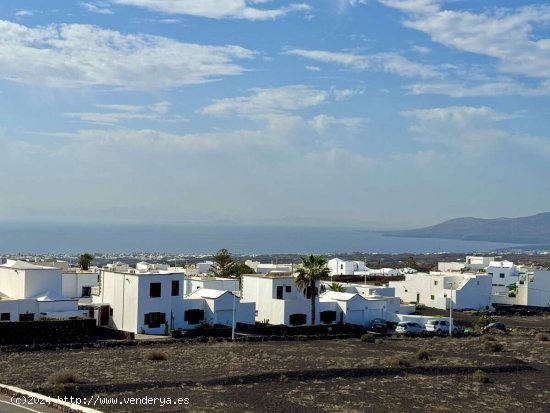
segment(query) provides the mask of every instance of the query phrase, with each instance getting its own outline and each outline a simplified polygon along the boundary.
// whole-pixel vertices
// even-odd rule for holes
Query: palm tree
[[[88,271],[89,269],[89,265],[91,262],[95,257],[88,253],[84,253],[79,256],[78,263],[79,266],[82,271]]]
[[[337,292],[345,292],[345,288],[344,287],[342,284],[336,282],[332,282],[328,287],[329,292],[330,291]]]
[[[319,256],[311,255],[306,257],[301,257],[301,262],[297,269],[297,275],[295,279],[295,282],[298,288],[304,288],[311,303],[311,325],[315,325],[315,299],[318,294],[318,290],[315,283],[323,277],[328,277],[330,274],[330,270],[327,266],[327,261],[325,257]]]

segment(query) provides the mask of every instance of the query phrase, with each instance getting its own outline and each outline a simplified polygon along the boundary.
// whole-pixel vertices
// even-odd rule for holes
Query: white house
[[[383,276],[388,277],[401,276],[402,274],[400,270],[391,268],[381,268],[379,269],[371,269],[368,271],[368,275],[373,276]]]
[[[482,256],[466,256],[465,261],[461,261],[441,262],[438,263],[438,271],[443,272],[477,272],[484,269],[489,266],[492,261],[494,261],[494,257]]]
[[[202,310],[204,311],[203,316],[203,321],[209,324],[217,324],[229,326],[233,326],[233,318],[235,314],[235,323],[255,324],[255,303],[251,302],[242,302],[232,291],[225,291],[202,288],[187,296],[185,301],[199,301],[203,303]],[[193,308],[200,308],[198,306]],[[188,324],[188,320],[185,320]]]
[[[233,292],[201,288],[184,298],[185,274],[182,269],[140,263],[139,267],[135,269],[123,266],[115,266],[126,271],[119,271],[108,269],[100,270],[100,285],[92,290],[92,301],[99,324],[130,332],[152,334],[166,334],[172,330],[194,328],[202,322],[230,325],[227,321],[228,301],[233,309]],[[236,303],[237,322],[253,322],[255,312],[254,303],[243,305],[237,298]]]
[[[237,279],[216,277],[210,276],[198,276],[192,275],[188,276],[186,275],[185,277],[183,293],[185,297],[186,296],[200,289],[206,289],[228,291],[239,291],[239,280]]]
[[[493,295],[492,299],[495,304],[503,304],[523,306],[542,307],[550,308],[550,271],[540,270],[520,270],[517,278],[517,282],[510,284],[504,291],[501,286],[493,287]]]
[[[86,316],[86,313],[78,309],[78,300],[63,295],[62,286],[62,269],[44,266],[28,262],[8,259],[6,263],[0,266],[0,321],[31,321],[46,317],[61,318],[63,319]]]
[[[273,272],[266,274],[250,274],[242,276],[242,302],[256,302],[256,321],[261,322],[278,325],[283,324],[288,326],[310,324],[311,322],[311,304],[306,289],[297,287],[295,283],[295,277],[292,273]],[[319,322],[321,312],[327,310],[335,311],[332,304],[327,305],[319,302],[319,295],[315,296],[316,304],[316,312],[315,316],[316,322]],[[320,289],[319,281],[316,288]]]
[[[63,270],[62,275],[62,294],[67,297],[78,298],[80,304],[91,304],[91,296],[92,288],[99,285],[99,273],[97,270],[83,271],[76,268]]]
[[[363,261],[348,261],[342,260],[336,257],[328,261],[327,265],[330,270],[330,276],[339,275],[353,275],[357,272],[361,272],[370,271]]]
[[[508,295],[509,290],[508,286],[515,285],[519,282],[519,272],[517,266],[512,262],[504,260],[505,261],[492,261],[486,269],[486,274],[492,277],[493,296],[501,296]]]
[[[491,276],[484,274],[464,274],[450,273],[430,272],[429,274],[425,273],[406,274],[404,281],[389,282],[389,286],[395,288],[395,294],[406,302],[412,302],[424,304],[428,307],[443,309],[448,309],[452,299],[452,306],[456,309],[472,309],[476,310],[487,309],[491,307]]]
[[[289,264],[277,263],[278,264],[268,263],[262,263],[258,261],[246,260],[244,263],[254,270],[257,274],[264,274],[272,272],[288,272],[293,273],[295,265],[290,263]]]

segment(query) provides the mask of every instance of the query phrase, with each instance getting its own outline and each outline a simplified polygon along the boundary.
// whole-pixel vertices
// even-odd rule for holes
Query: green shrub
[[[380,338],[381,339],[376,339],[375,342],[377,344],[383,344],[384,342],[384,340]]]
[[[54,385],[58,384],[77,383],[78,381],[76,375],[73,371],[65,369],[64,369],[50,375],[47,380],[50,384]]]
[[[535,339],[538,341],[549,341],[549,337],[546,334],[542,333],[538,333],[535,335]]]
[[[478,369],[473,373],[472,377],[475,382],[482,383],[489,383],[490,381],[488,375],[483,371],[479,369]]]
[[[284,374],[283,374],[279,377],[279,381],[286,383],[290,382],[290,378]]]
[[[425,349],[422,349],[418,351],[417,350],[416,357],[419,360],[429,360],[430,356],[430,355],[429,351]]]
[[[375,343],[376,341],[376,336],[370,333],[366,333],[361,336],[361,341],[368,343]]]
[[[168,359],[166,358],[168,358],[166,354],[158,350],[153,350],[148,353],[147,353],[146,357],[148,360],[155,361],[163,361]]]
[[[494,352],[500,352],[503,350],[503,346],[501,343],[494,341],[484,341],[482,345],[482,346],[485,351]]]

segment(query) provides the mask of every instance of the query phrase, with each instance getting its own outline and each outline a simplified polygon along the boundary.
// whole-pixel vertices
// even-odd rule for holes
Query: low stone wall
[[[260,324],[252,325],[237,323],[237,331],[242,332],[258,334],[282,336],[313,335],[346,335],[359,336],[367,332],[367,328],[350,324],[317,325],[311,326],[312,325],[295,326],[291,327],[283,325],[272,325]]]
[[[43,344],[89,343],[96,341],[96,321],[93,319],[76,319],[74,320],[57,320],[22,322],[4,322],[0,323],[0,346]]]

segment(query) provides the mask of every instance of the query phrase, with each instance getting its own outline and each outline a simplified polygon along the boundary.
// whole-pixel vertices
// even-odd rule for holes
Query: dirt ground
[[[550,412],[550,341],[537,341],[534,331],[523,330],[494,336],[495,341],[502,344],[502,352],[491,352],[485,348],[487,339],[480,337],[386,338],[376,343],[365,343],[358,339],[306,341],[224,342],[193,344],[178,343],[69,350],[0,353],[0,382],[52,395],[52,386],[47,380],[51,374],[63,369],[71,370],[79,381],[77,393],[82,397],[118,397],[116,405],[102,405],[97,398],[94,408],[107,412],[257,412],[281,413],[286,412],[447,412]],[[188,404],[169,405],[158,400],[154,404],[124,404],[124,397],[152,397],[188,400]],[[491,382],[482,384],[473,380],[472,373],[479,368],[486,372]],[[153,351],[164,354],[166,360],[154,361],[148,359]],[[429,360],[419,360],[416,353],[422,349],[428,350]]]

